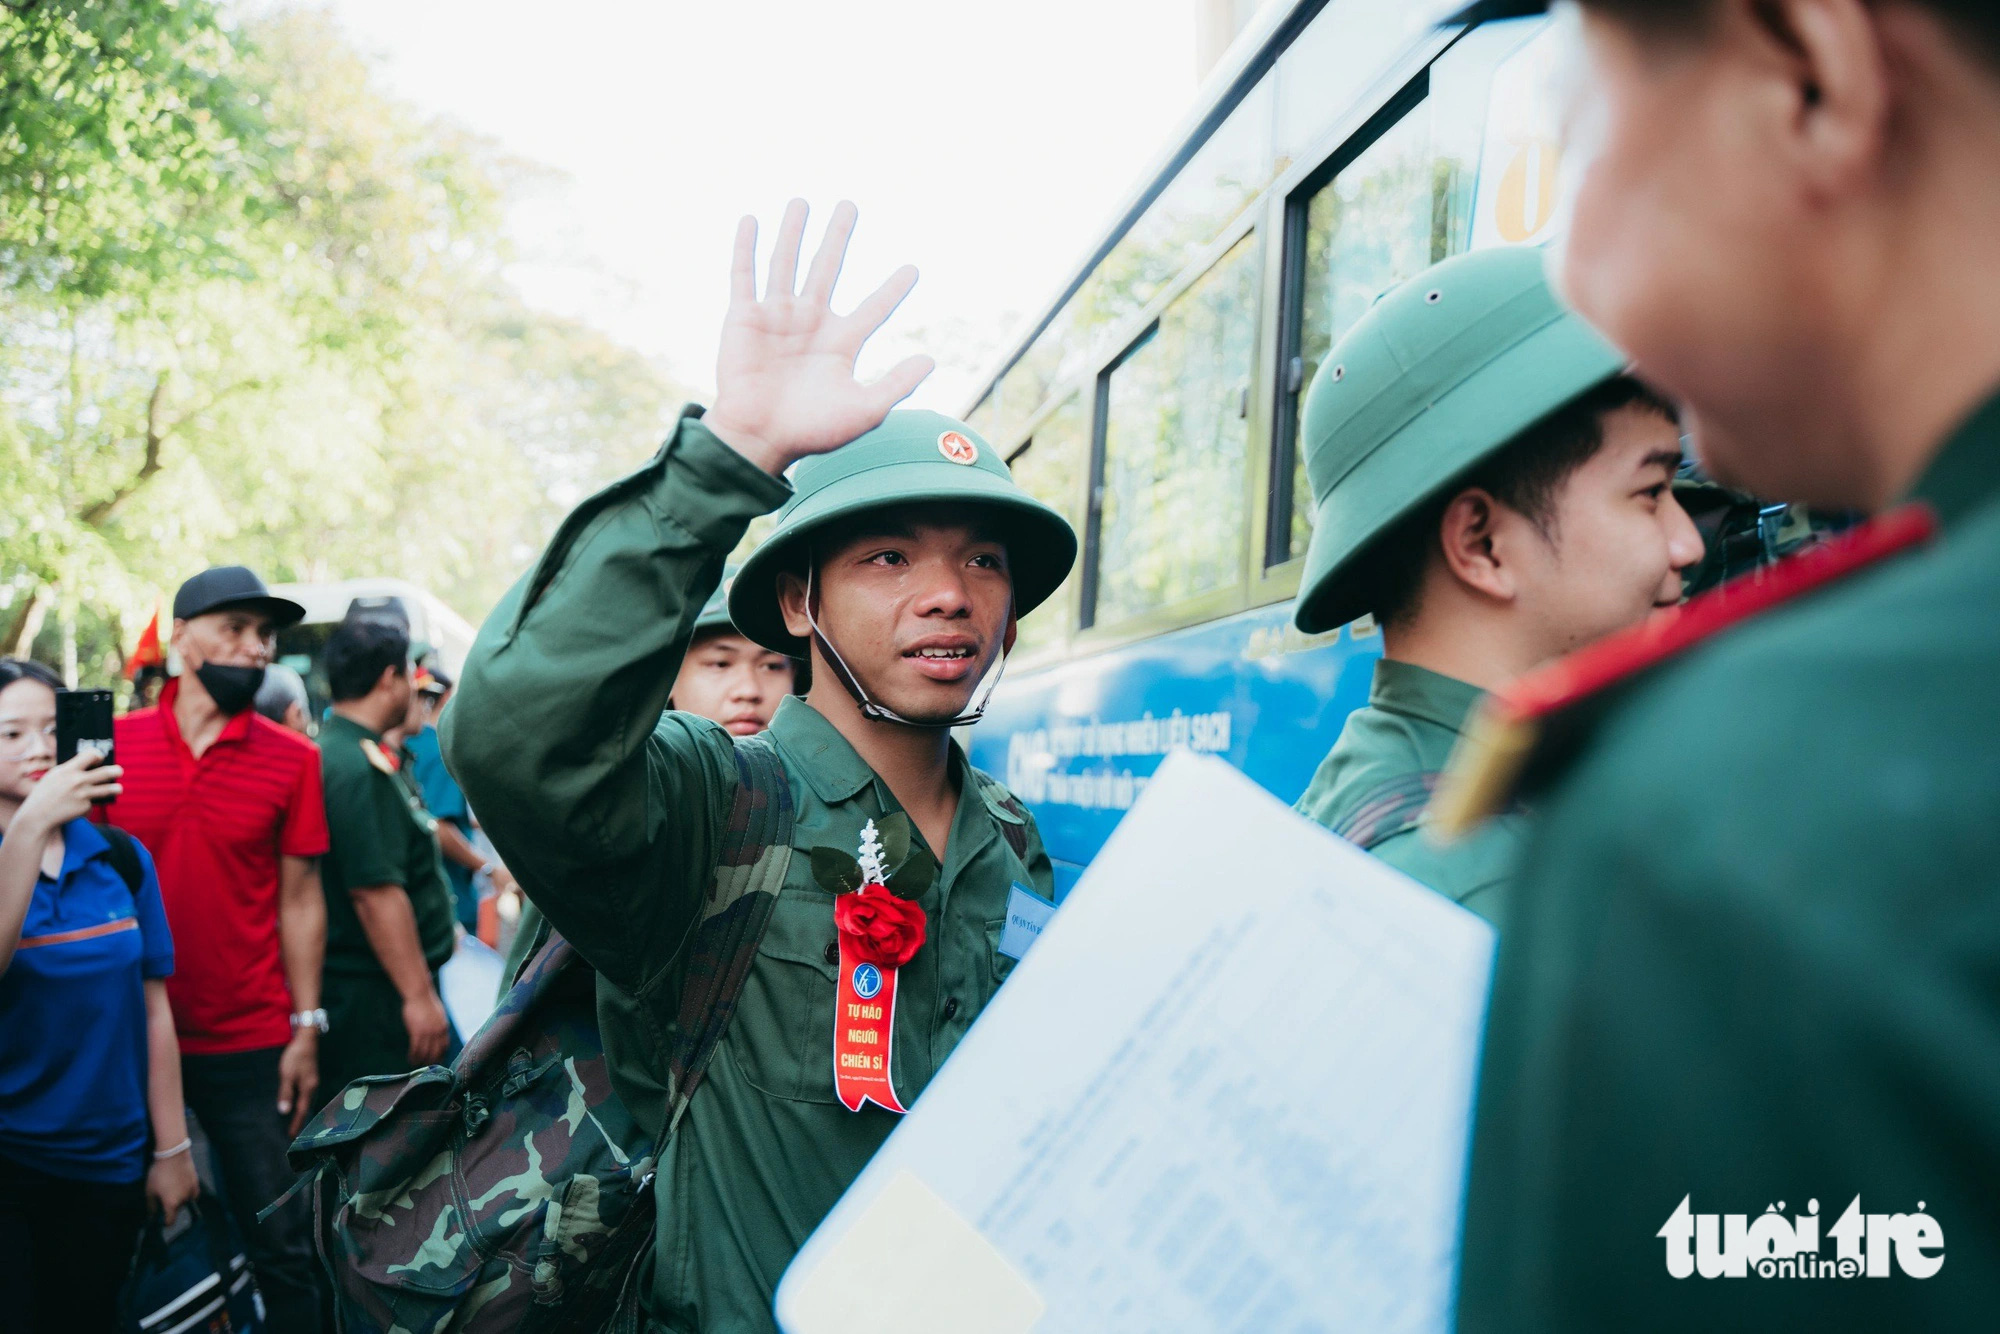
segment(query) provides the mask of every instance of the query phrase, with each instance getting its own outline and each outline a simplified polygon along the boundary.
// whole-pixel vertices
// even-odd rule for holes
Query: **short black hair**
[[[366,696],[374,687],[384,669],[393,667],[399,675],[408,671],[410,640],[406,629],[388,620],[372,617],[345,619],[329,636],[324,650],[323,661],[332,701],[342,702]]]
[[[1698,36],[1706,32],[1716,13],[1720,0],[1581,0],[1585,7],[1622,19],[1650,36]],[[1975,44],[1990,65],[2000,71],[2000,5],[1991,0],[1909,0],[1932,11]]]
[[[1370,610],[1380,625],[1403,623],[1417,612],[1423,578],[1446,508],[1467,489],[1480,488],[1523,515],[1553,540],[1559,495],[1568,479],[1604,446],[1603,419],[1622,408],[1639,407],[1678,425],[1680,413],[1672,402],[1633,375],[1617,375],[1576,398],[1514,437],[1500,450],[1454,481],[1375,541],[1362,556],[1356,575],[1357,584],[1367,594]]]
[[[64,689],[63,681],[54,670],[39,662],[10,656],[0,658],[0,691],[22,680],[36,681],[58,691]]]

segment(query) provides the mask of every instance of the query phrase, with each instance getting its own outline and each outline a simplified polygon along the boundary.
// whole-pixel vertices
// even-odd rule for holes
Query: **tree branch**
[[[163,440],[171,428],[163,428],[160,419],[169,373],[164,369],[159,372],[148,402],[143,457],[140,467],[133,476],[106,497],[87,506],[79,517],[83,525],[98,527],[127,499],[160,471]]]

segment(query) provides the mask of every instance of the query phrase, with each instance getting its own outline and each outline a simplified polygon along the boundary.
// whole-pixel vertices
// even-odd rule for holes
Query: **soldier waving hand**
[[[706,892],[732,848],[731,806],[744,780],[738,748],[765,748],[782,767],[795,833],[763,935],[720,1050],[664,1146],[648,1311],[677,1330],[770,1330],[772,1291],[791,1256],[881,1143],[1013,967],[997,945],[1014,885],[1051,893],[1050,865],[1028,814],[998,783],[972,769],[948,729],[978,715],[1013,641],[1017,618],[1045,599],[1069,572],[1077,542],[1066,521],[1016,488],[1003,463],[969,426],[934,413],[892,409],[930,372],[929,358],[911,357],[871,384],[855,378],[855,358],[916,281],[905,267],[845,316],[831,305],[855,211],[841,204],[800,288],[794,286],[807,209],[794,201],[781,224],[762,299],[755,292],[756,223],[741,224],[712,410],[689,409],[650,464],[584,503],[483,627],[442,730],[447,758],[529,897],[600,974],[599,1014],[618,1092],[649,1131],[663,1128],[673,1101],[677,1009]],[[814,664],[811,693],[785,700],[763,737],[738,737],[704,718],[661,712],[704,605],[751,518],[776,508],[777,525],[728,590],[735,627],[762,646]]]

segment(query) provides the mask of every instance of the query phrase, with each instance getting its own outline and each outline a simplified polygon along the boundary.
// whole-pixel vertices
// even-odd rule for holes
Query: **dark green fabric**
[[[2000,782],[2000,400],[1944,450],[1917,491],[1943,520],[1941,538],[1730,632],[1640,686],[1549,796],[1529,839],[1498,961],[1479,1098],[1464,1254],[1460,1328],[1470,1333],[1623,1329],[1992,1329],[2000,1305]],[[1690,1192],[1692,1213],[1759,1215],[1781,1199],[1794,1214],[1819,1201],[1822,1238],[1858,1193],[1864,1213],[1909,1214],[1922,1202],[1943,1231],[1945,1263],[1937,1276],[1798,1281],[1669,1278],[1659,1231]]]
[[[1406,662],[1380,658],[1376,664],[1369,705],[1350,714],[1341,735],[1294,808],[1307,817],[1336,830],[1362,807],[1413,777],[1442,770],[1474,704],[1484,693],[1470,684]],[[1446,846],[1434,844],[1420,826],[1384,838],[1368,850],[1390,865],[1497,924],[1520,845],[1524,817],[1513,813],[1490,822],[1471,836]]]
[[[326,972],[381,974],[381,967],[363,931],[349,894],[354,888],[384,884],[401,886],[410,900],[426,962],[435,970],[448,960],[454,949],[453,904],[437,847],[434,824],[411,787],[394,774],[383,772],[370,763],[361,742],[379,743],[380,735],[338,714],[328,714],[319,736],[330,847],[320,867],[327,908]]]
[[[382,973],[349,972],[326,976],[322,1000],[328,1015],[328,1028],[319,1045],[317,1102],[325,1103],[354,1081],[365,1076],[392,1074],[411,1069],[408,1034],[402,1019],[402,1000],[393,983]]]
[[[446,755],[508,865],[549,920],[601,974],[598,1016],[619,1095],[648,1130],[658,1127],[666,1084],[666,1062],[689,931],[719,848],[737,775],[729,733],[704,719],[661,711],[702,606],[750,519],[779,505],[788,491],[686,417],[652,464],[587,502],[566,520],[537,569],[510,593],[482,629],[442,728]],[[653,1315],[671,1330],[770,1331],[772,1293],[786,1263],[897,1122],[877,1107],[848,1114],[833,1093],[834,978],[832,896],[813,882],[809,857],[795,857],[727,1036],[662,1159],[660,1226],[646,1273]],[[996,947],[1013,881],[1052,893],[1050,864],[1031,828],[1018,856],[1005,831],[1024,822],[989,794],[955,747],[952,762],[961,797],[940,876],[921,900],[930,920],[927,941],[900,979],[893,1069],[905,1103],[919,1094],[1011,969]],[[834,727],[799,698],[786,699],[767,734],[784,760],[795,805],[795,847],[834,846],[854,855],[863,824],[899,809],[890,794]]]

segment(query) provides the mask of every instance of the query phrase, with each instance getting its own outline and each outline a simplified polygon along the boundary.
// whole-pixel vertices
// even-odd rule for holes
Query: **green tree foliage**
[[[78,635],[84,675],[103,675],[160,595],[202,564],[243,560],[274,581],[392,574],[416,580],[476,619],[528,562],[566,504],[642,457],[663,431],[681,394],[652,364],[586,328],[527,308],[504,280],[503,211],[509,189],[530,171],[459,128],[423,118],[384,94],[323,15],[284,12],[233,31],[207,0],[0,8],[0,75],[7,87],[0,143],[34,146],[40,167],[0,166],[0,463],[10,483],[0,513],[0,652],[27,643],[60,660],[60,626]],[[42,106],[60,89],[75,106]]]

